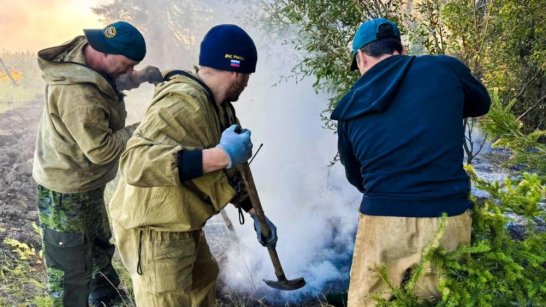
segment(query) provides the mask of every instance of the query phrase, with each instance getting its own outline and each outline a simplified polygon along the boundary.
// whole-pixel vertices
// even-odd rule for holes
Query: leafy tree
[[[537,4],[540,1],[528,1],[526,6],[515,0],[487,1],[459,0],[447,2],[441,11],[440,15],[449,31],[447,52],[456,55],[469,64],[475,74],[481,77],[490,90],[493,100],[492,108],[482,127],[495,142],[493,146],[509,148],[513,154],[507,165],[520,165],[532,171],[538,172],[544,176],[546,171],[546,151],[544,145],[546,109],[546,44],[546,6]]]
[[[341,97],[359,76],[346,71],[350,62],[349,44],[358,25],[365,19],[381,16],[395,20],[401,27],[402,33],[408,33],[406,37],[410,53],[450,54],[456,56],[468,65],[476,76],[484,81],[489,88],[499,88],[499,95],[505,106],[515,97],[516,101],[509,111],[521,120],[523,132],[527,133],[539,129],[545,130],[546,106],[546,6],[542,5],[540,0],[531,0],[524,3],[518,0],[435,0],[347,1],[329,1],[277,0],[266,6],[270,22],[278,26],[295,26],[300,38],[292,41],[297,49],[305,53],[305,58],[292,71],[299,77],[312,76],[316,77],[315,88],[332,94],[329,105],[322,116],[328,128],[335,127],[327,118]]]
[[[483,64],[485,81],[490,88],[498,88],[498,94],[504,106],[513,106],[508,110],[522,122],[523,133],[546,129],[546,8],[544,1],[536,0],[523,1],[513,0],[503,0],[501,1],[490,1],[486,4],[490,12],[488,31],[489,35],[489,42],[484,50],[487,57]]]

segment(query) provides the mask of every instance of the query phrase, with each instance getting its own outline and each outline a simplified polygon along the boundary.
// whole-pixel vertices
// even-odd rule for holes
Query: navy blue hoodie
[[[451,216],[461,214],[473,205],[468,199],[470,188],[469,179],[463,168],[463,149],[464,135],[463,118],[484,115],[489,110],[490,98],[484,86],[472,76],[468,68],[455,58],[444,56],[413,56],[395,55],[382,60],[364,74],[341,100],[330,117],[338,122],[338,150],[349,182],[364,193],[360,208],[361,213],[369,215],[415,217],[438,217],[444,212]]]

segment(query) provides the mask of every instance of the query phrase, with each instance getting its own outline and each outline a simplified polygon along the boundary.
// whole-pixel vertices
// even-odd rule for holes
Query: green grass
[[[0,306],[31,306],[46,307],[53,306],[47,295],[46,288],[46,274],[42,259],[40,250],[36,250],[25,243],[10,238],[6,238],[1,244],[0,249]]]

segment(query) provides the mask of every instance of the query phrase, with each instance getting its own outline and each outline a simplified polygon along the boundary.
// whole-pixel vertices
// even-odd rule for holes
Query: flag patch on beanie
[[[230,66],[233,67],[240,67],[240,61],[238,60],[231,59],[230,62]]]

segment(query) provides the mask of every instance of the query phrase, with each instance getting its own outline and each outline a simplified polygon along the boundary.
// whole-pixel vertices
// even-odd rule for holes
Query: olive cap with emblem
[[[108,54],[113,54],[122,55],[132,60],[139,62],[143,59],[146,53],[146,45],[143,35],[132,25],[123,21],[119,21],[109,25],[102,29],[85,29],[83,30],[90,45],[96,50]]]

